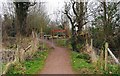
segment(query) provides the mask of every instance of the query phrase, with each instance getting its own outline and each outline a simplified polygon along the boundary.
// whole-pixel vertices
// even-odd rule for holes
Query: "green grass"
[[[70,43],[71,42],[66,39],[57,39],[53,41],[58,45],[56,46],[66,47],[70,49],[72,49],[72,48]]]
[[[119,68],[117,65],[108,64],[108,69],[109,70],[105,71],[101,68],[100,69],[99,65],[95,64],[89,62],[89,56],[85,54],[81,54],[73,51],[71,53],[71,59],[73,70],[74,70],[79,74],[120,74],[120,68],[119,70],[120,66]]]
[[[0,63],[0,67],[2,67],[2,70],[5,70],[5,65],[7,64],[3,63]]]
[[[92,64],[88,63],[88,61],[87,61],[85,57],[85,60],[83,56],[80,55],[83,55],[76,52],[71,52],[72,66],[74,70],[78,73],[89,73],[93,72],[89,69],[94,69]],[[79,58],[79,56],[80,56],[80,57]]]
[[[55,43],[57,43],[58,46],[66,46],[66,39],[55,39],[55,41],[54,39]]]
[[[34,60],[28,61],[27,61],[23,64],[25,65],[27,70],[26,70],[25,74],[34,74],[41,70],[43,68],[45,60],[46,59],[48,54],[47,51],[40,51],[42,52],[37,52],[33,59]]]
[[[120,76],[120,66],[113,64],[115,65],[108,64],[108,71],[103,72],[106,74],[112,73],[113,74],[119,74],[119,76]]]
[[[48,51],[40,51],[36,52],[36,53],[33,58],[34,59],[28,60],[22,63],[18,63],[10,68],[10,69],[7,74],[9,76],[13,74],[35,74],[39,72],[40,72],[43,67],[45,63],[45,59],[46,59],[48,55]]]

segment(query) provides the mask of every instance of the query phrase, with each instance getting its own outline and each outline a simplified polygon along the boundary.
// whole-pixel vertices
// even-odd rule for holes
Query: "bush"
[[[86,60],[90,60],[90,56],[89,55],[84,53],[79,53],[81,54],[77,54],[76,58],[85,59]]]

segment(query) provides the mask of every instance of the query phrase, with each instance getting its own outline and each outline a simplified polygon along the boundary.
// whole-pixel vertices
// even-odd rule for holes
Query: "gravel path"
[[[46,44],[50,47],[51,47],[55,48],[49,53],[47,60],[46,58],[46,63],[44,67],[41,71],[40,74],[74,74],[74,73],[71,66],[70,59],[70,55],[69,51],[65,48],[59,47],[57,46],[53,43],[49,41],[45,40],[40,40],[43,41],[46,43],[48,43]]]

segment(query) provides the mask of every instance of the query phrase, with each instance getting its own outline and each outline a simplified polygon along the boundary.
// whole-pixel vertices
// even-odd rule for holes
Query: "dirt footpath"
[[[55,44],[51,42],[46,40],[41,40],[44,41],[46,43],[48,44],[46,45],[50,45],[49,46],[54,48],[49,54],[47,59],[46,60],[45,66],[44,67],[40,73],[41,74],[74,74],[74,73],[71,66],[70,61],[70,55],[67,49],[65,48],[59,47],[55,45]]]

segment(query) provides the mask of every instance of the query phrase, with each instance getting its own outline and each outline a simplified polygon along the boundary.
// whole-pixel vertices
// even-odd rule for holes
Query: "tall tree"
[[[34,6],[36,4],[34,3],[29,2],[30,1],[28,0],[28,2],[24,2],[20,2],[16,0],[15,3],[14,1],[16,15],[18,22],[19,27],[18,25],[18,31],[21,35],[25,35],[26,31],[25,32],[26,24],[26,19],[28,14],[28,10],[30,6]]]
[[[72,44],[71,44],[73,48],[73,50],[79,51],[77,48],[77,44],[81,43],[79,42],[80,40],[80,34],[84,25],[87,23],[85,19],[87,18],[86,14],[87,10],[87,3],[85,2],[80,1],[79,3],[79,1],[71,0],[71,3],[67,4],[66,2],[65,9],[65,13],[63,14],[67,14],[66,15],[70,21],[70,22],[72,26],[72,35],[71,39],[72,43],[71,41]],[[71,10],[70,12],[70,7],[72,9],[73,13],[74,14],[70,14]],[[76,29],[77,28],[79,29]]]
[[[119,10],[118,6],[120,3],[120,2],[109,2],[103,1],[105,2],[99,2],[99,4],[96,9],[93,9],[95,10],[91,12],[94,14],[94,19],[93,23],[94,33],[93,31],[94,42],[97,48],[98,45],[100,49],[101,47],[104,43],[106,41],[108,42],[112,50],[115,49],[118,44],[119,41],[117,37],[119,37],[118,31],[120,26],[119,24],[120,20],[120,16],[118,12],[119,12]]]

